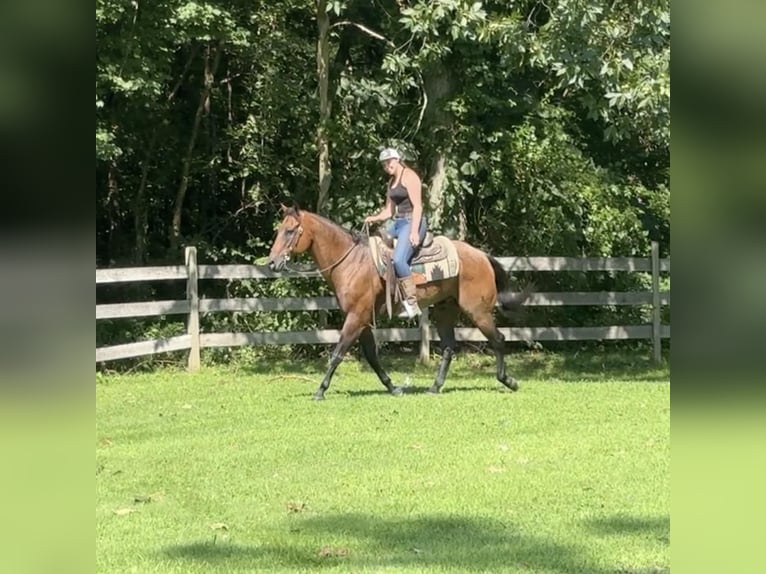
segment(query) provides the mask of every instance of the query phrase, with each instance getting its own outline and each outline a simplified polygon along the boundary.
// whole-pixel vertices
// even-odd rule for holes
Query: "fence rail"
[[[652,272],[651,258],[623,257],[581,258],[567,257],[498,257],[497,259],[508,271],[607,271]],[[96,269],[96,284],[135,282],[161,280],[187,280],[188,274],[185,265],[166,266]],[[233,265],[203,264],[198,266],[199,279],[268,279],[290,277],[288,273],[270,271],[269,267],[252,265]],[[659,259],[659,272],[670,272],[670,259]],[[309,277],[320,277],[319,272],[309,270],[301,275]]]
[[[333,344],[339,340],[339,331],[332,329],[294,332],[228,333],[200,333],[199,314],[217,312],[254,312],[338,310],[337,300],[333,297],[291,298],[241,298],[207,299],[199,297],[199,280],[217,280],[268,279],[294,277],[288,273],[277,273],[263,266],[247,265],[197,265],[196,248],[188,247],[185,253],[185,265],[104,269],[96,269],[96,285],[107,284],[167,280],[185,280],[187,288],[187,299],[96,305],[96,320],[167,315],[187,315],[187,334],[168,338],[96,348],[96,363],[177,350],[189,350],[188,369],[198,370],[200,348],[254,345],[305,344]],[[652,306],[652,320],[651,324],[586,327],[533,327],[500,329],[508,341],[561,341],[647,339],[653,340],[653,357],[658,363],[661,358],[661,339],[670,337],[670,325],[661,325],[661,307],[670,305],[670,293],[660,291],[660,273],[670,273],[670,260],[659,258],[658,244],[653,242],[651,258],[623,257],[607,258],[537,257],[497,257],[498,261],[509,271],[577,271],[581,272],[606,271],[646,272],[652,274],[652,290],[644,292],[534,292],[525,304],[531,306],[601,306],[605,305]],[[430,325],[426,308],[417,328],[400,328],[378,329],[376,335],[377,340],[389,342],[420,341],[421,358],[427,358],[430,352],[430,341],[439,341],[438,333]],[[484,341],[484,336],[476,328],[456,328],[456,339],[463,341]],[[304,277],[318,277],[316,271],[300,274]]]

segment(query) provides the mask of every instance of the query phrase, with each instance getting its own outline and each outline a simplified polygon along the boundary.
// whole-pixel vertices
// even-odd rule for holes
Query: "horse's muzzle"
[[[286,258],[281,255],[279,256],[269,258],[268,262],[268,266],[271,271],[281,271],[285,267],[286,263]]]

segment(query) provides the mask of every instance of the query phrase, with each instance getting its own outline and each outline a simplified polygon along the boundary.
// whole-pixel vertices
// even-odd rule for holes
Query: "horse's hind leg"
[[[380,363],[373,333],[371,328],[367,327],[362,332],[359,339],[364,357],[375,372],[381,382],[392,395],[396,396],[400,396],[403,392],[401,387],[395,387],[391,380],[382,367]]]
[[[450,365],[456,349],[456,343],[454,329],[457,316],[457,307],[454,300],[447,300],[438,304],[433,307],[433,316],[441,342],[442,357],[435,381],[431,387],[427,392],[435,394],[439,394],[445,382]]]
[[[518,390],[519,386],[515,378],[506,374],[504,355],[504,347],[505,337],[497,328],[493,317],[491,311],[485,311],[478,314],[472,314],[472,318],[477,326],[490,343],[495,353],[497,366],[497,380],[512,391]]]

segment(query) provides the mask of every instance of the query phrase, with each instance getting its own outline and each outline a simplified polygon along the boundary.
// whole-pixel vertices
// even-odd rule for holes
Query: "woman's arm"
[[[372,216],[368,216],[365,220],[366,223],[372,223],[385,220],[391,218],[394,213],[394,209],[393,202],[390,197],[386,196],[386,202],[382,210],[378,213]]]
[[[420,223],[423,211],[422,202],[422,186],[421,181],[417,174],[411,170],[407,170],[402,177],[403,183],[407,189],[410,201],[413,207],[410,240],[413,245],[418,245],[420,242],[419,233]]]

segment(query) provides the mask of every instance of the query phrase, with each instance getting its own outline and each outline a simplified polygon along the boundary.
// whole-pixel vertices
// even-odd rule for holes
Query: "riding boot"
[[[403,311],[398,316],[401,318],[413,318],[422,313],[417,301],[416,288],[413,276],[411,275],[398,281],[404,294],[404,300],[402,301]]]

